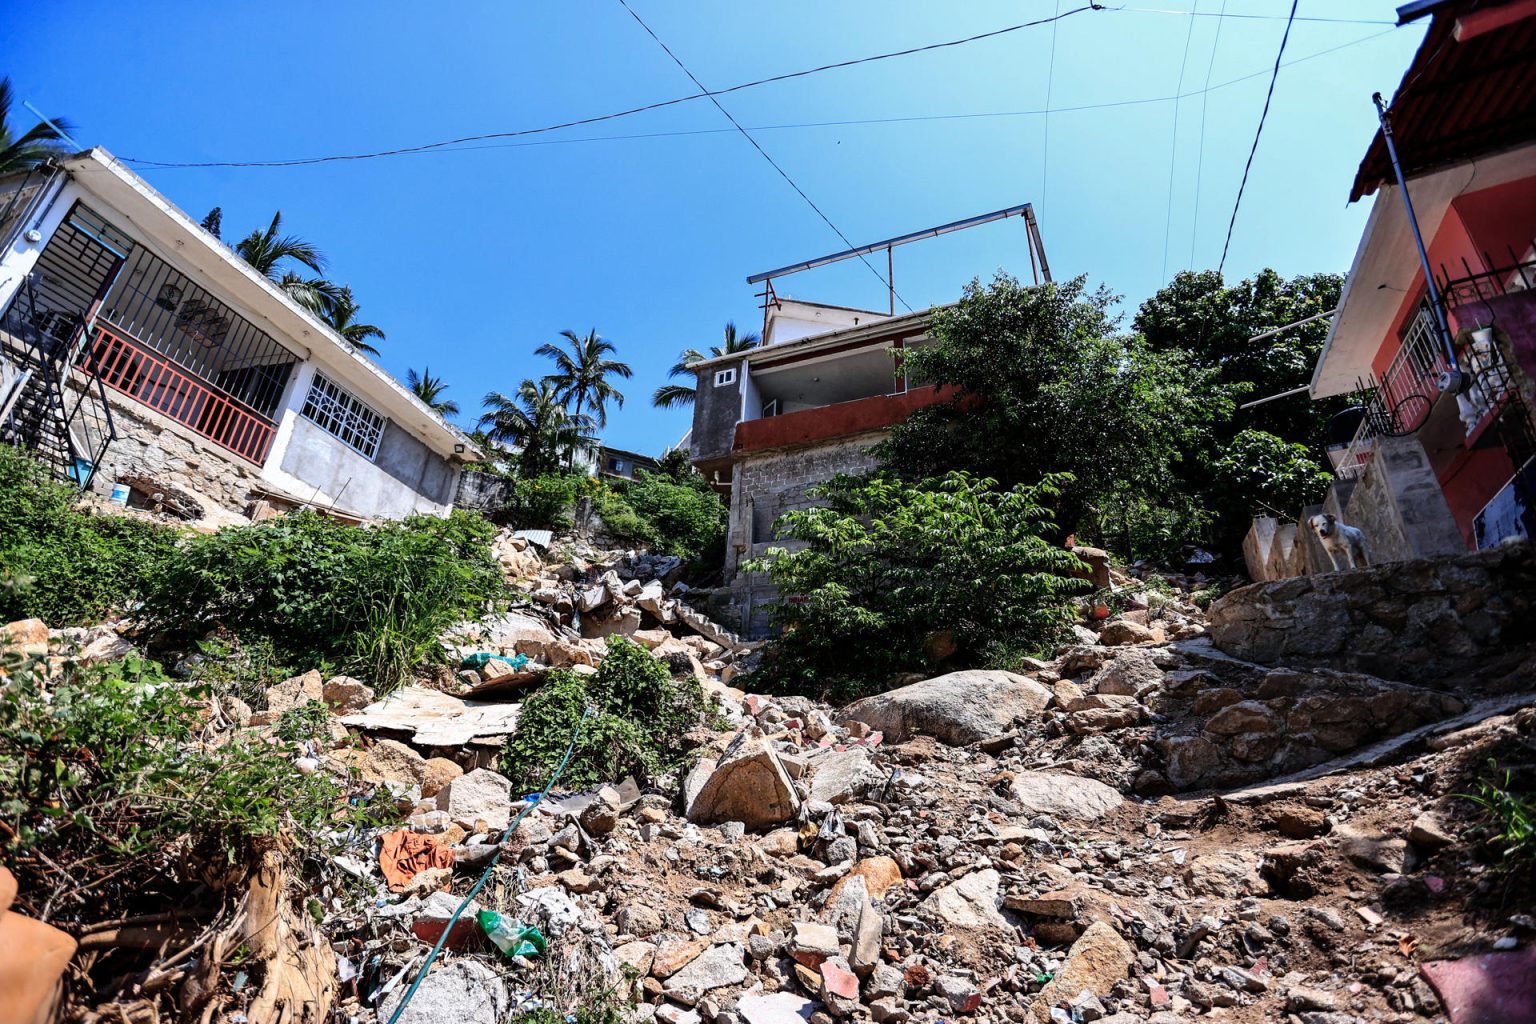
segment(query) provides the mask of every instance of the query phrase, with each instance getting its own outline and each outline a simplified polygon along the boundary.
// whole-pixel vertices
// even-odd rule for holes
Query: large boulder
[[[797,813],[801,804],[792,783],[773,746],[756,726],[749,726],[736,736],[707,775],[691,777],[688,782],[686,816],[695,823],[704,824],[738,821],[750,829],[762,829],[785,822]]]
[[[997,870],[990,868],[968,874],[958,881],[936,890],[923,901],[919,908],[942,921],[946,927],[978,931],[1002,931],[1011,933],[1014,927],[1001,913],[1002,900],[1000,892],[1001,876]]]
[[[452,820],[468,829],[475,828],[477,822],[483,821],[492,832],[506,829],[511,820],[511,781],[488,769],[480,768],[452,780],[436,794],[437,807],[447,812]]]
[[[1011,779],[1009,796],[1028,813],[1082,820],[1097,819],[1118,808],[1124,800],[1120,793],[1102,782],[1073,775],[1033,772],[1020,772]]]
[[[821,755],[813,761],[814,772],[810,783],[810,800],[837,804],[862,797],[885,783],[887,775],[874,765],[869,748],[860,746]]]
[[[1051,700],[1051,691],[1031,678],[1000,670],[964,670],[933,678],[861,700],[840,711],[839,722],[859,721],[883,733],[888,741],[902,742],[916,735],[929,734],[950,745],[966,745],[1009,733],[1017,719],[1036,717]]]
[[[1135,959],[1135,951],[1109,924],[1099,921],[1090,925],[1071,947],[1063,967],[1041,991],[1029,1008],[1031,1019],[1043,1022],[1051,1019],[1051,1008],[1064,999],[1073,999],[1086,989],[1098,997],[1106,997],[1117,982],[1125,978],[1129,968]]]

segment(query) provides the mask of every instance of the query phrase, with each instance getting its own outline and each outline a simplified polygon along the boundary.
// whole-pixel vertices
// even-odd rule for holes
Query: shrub
[[[1312,456],[1305,445],[1288,442],[1274,434],[1246,428],[1221,447],[1220,457],[1210,465],[1212,505],[1224,512],[1226,532],[1239,538],[1246,533],[1252,516],[1269,514],[1292,520],[1308,505],[1322,500],[1332,477]]]
[[[951,646],[954,666],[1003,665],[1052,643],[1064,625],[1069,594],[1084,587],[1077,557],[1044,539],[1055,527],[1047,504],[1063,479],[1049,475],[1037,485],[1001,490],[993,480],[955,472],[914,485],[889,476],[864,480],[841,475],[811,492],[828,505],[789,512],[777,524],[778,535],[804,542],[801,550],[773,549],[747,569],[767,572],[782,596],[770,615],[785,632],[772,646],[756,678],[769,686],[793,692],[817,692],[838,700],[883,688],[892,675],[938,661],[943,647]]]
[[[595,507],[609,533],[618,539],[647,546],[653,552],[675,555],[691,560],[717,563],[722,559],[727,509],[718,496],[698,472],[691,472],[680,481],[667,475],[640,471],[634,480],[601,491],[595,501]]]
[[[571,511],[580,484],[585,478],[579,475],[561,474],[548,474],[529,478],[519,478],[511,482],[507,498],[496,514],[499,519],[518,529],[563,529],[571,527]]]
[[[237,737],[216,748],[197,741],[206,721],[207,687],[168,680],[156,663],[136,657],[84,668],[71,664],[45,680],[40,660],[12,656],[0,665],[0,813],[10,840],[3,845],[5,859],[13,864],[36,855],[67,868],[88,861],[93,865],[83,879],[120,861],[146,853],[146,870],[161,870],[160,850],[184,843],[223,853],[229,863],[240,862],[249,839],[299,829],[314,831],[328,825],[339,795],[337,785],[320,776],[300,776],[278,747]]]
[[[608,652],[595,676],[583,677],[567,670],[552,672],[538,692],[523,704],[516,732],[502,756],[501,771],[526,791],[537,791],[549,780],[565,751],[578,721],[582,731],[561,781],[562,787],[580,789],[634,775],[642,783],[679,766],[688,752],[683,736],[698,724],[705,708],[702,688],[692,675],[675,681],[665,666],[644,648],[622,636],[608,638]],[[596,713],[582,722],[583,713],[590,704]]]
[[[51,479],[45,467],[27,452],[0,443],[0,581],[0,622],[36,616],[55,626],[93,623],[130,605],[155,585],[176,555],[181,531],[124,517],[92,512],[79,506],[79,489]]]
[[[198,638],[219,627],[243,639],[270,639],[280,658],[292,664],[336,663],[386,689],[406,681],[417,664],[442,657],[437,639],[444,629],[501,596],[506,584],[488,549],[494,529],[478,515],[457,511],[450,518],[418,517],[372,527],[349,526],[306,511],[281,518],[191,539],[146,604],[145,619],[152,629],[169,637]]]
[[[1500,867],[1512,873],[1536,870],[1536,796],[1529,791],[1529,787],[1517,784],[1513,772],[1505,770],[1501,782],[1486,778],[1477,780],[1477,793],[1462,795],[1485,812],[1481,830],[1501,856]],[[1490,758],[1489,768],[1497,772],[1498,764]]]

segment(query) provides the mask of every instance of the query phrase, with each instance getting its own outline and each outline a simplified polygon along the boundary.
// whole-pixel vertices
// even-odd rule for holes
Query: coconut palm
[[[606,427],[606,406],[611,399],[622,409],[625,396],[607,380],[611,376],[630,378],[633,372],[627,364],[606,357],[616,351],[615,346],[592,330],[584,339],[569,329],[560,333],[569,345],[565,347],[549,342],[536,349],[536,354],[550,357],[556,363],[556,372],[545,378],[554,388],[561,401],[571,405],[574,419],[581,422],[589,413],[591,424],[597,428]]]
[[[430,373],[429,367],[424,366],[420,374],[413,369],[406,369],[406,384],[422,401],[439,414],[446,417],[458,414],[460,410],[455,401],[441,397],[449,386],[440,378],[434,378]]]
[[[298,264],[320,274],[324,272],[326,259],[317,246],[295,235],[280,235],[282,211],[277,211],[266,231],[254,231],[235,245],[234,250],[251,266],[311,312],[325,317],[340,297],[341,289],[322,277],[306,278],[294,270],[292,264]]]
[[[67,154],[69,147],[60,134],[72,132],[73,124],[61,117],[52,118],[52,125],[41,121],[23,134],[17,135],[9,120],[10,107],[14,98],[12,86],[9,77],[0,77],[0,177],[34,168],[53,158]]]
[[[372,324],[358,322],[357,318],[360,308],[354,299],[350,286],[336,286],[325,280],[307,282],[319,290],[320,307],[317,311],[321,319],[353,346],[366,354],[377,356],[379,351],[367,341],[371,338],[385,340],[386,336],[382,329]],[[305,300],[295,295],[296,300],[306,305]]]
[[[487,393],[483,400],[485,411],[478,424],[490,441],[515,448],[519,453],[519,468],[523,475],[530,477],[557,470],[563,457],[573,459],[576,449],[592,446],[592,439],[586,434],[590,427],[590,418],[569,413],[556,385],[547,379],[536,382],[525,379],[512,396],[494,391]]]
[[[754,333],[739,335],[733,322],[728,321],[723,328],[723,345],[711,346],[709,357],[695,349],[685,349],[680,355],[679,359],[668,371],[668,377],[692,377],[691,366],[706,359],[747,351],[759,345],[759,336]],[[657,388],[652,397],[653,406],[664,409],[694,404],[697,388],[686,384],[668,383]]]

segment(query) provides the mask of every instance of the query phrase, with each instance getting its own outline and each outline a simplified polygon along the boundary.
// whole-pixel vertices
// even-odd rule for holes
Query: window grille
[[[321,374],[315,372],[301,414],[370,460],[376,456],[384,429],[384,418],[351,394]]]
[[[725,386],[735,383],[737,378],[737,369],[733,367],[731,368],[718,370],[715,374],[714,379],[714,385],[718,387]]]

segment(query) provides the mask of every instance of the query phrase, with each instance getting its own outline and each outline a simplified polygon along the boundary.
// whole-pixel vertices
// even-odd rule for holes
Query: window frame
[[[713,387],[724,387],[732,385],[736,383],[738,378],[737,373],[737,368],[733,366],[715,370]]]
[[[330,377],[316,369],[312,373],[303,401],[299,404],[299,414],[344,445],[370,462],[374,462],[380,450],[388,418]],[[354,437],[365,440],[365,433],[356,425],[357,421],[371,429],[372,438],[371,451],[359,446],[342,430],[346,430]],[[315,413],[311,410],[317,391],[322,395],[331,408],[316,408]],[[334,410],[335,406],[340,406],[340,416]],[[325,420],[316,417],[324,414]],[[368,416],[377,423],[370,423]]]

